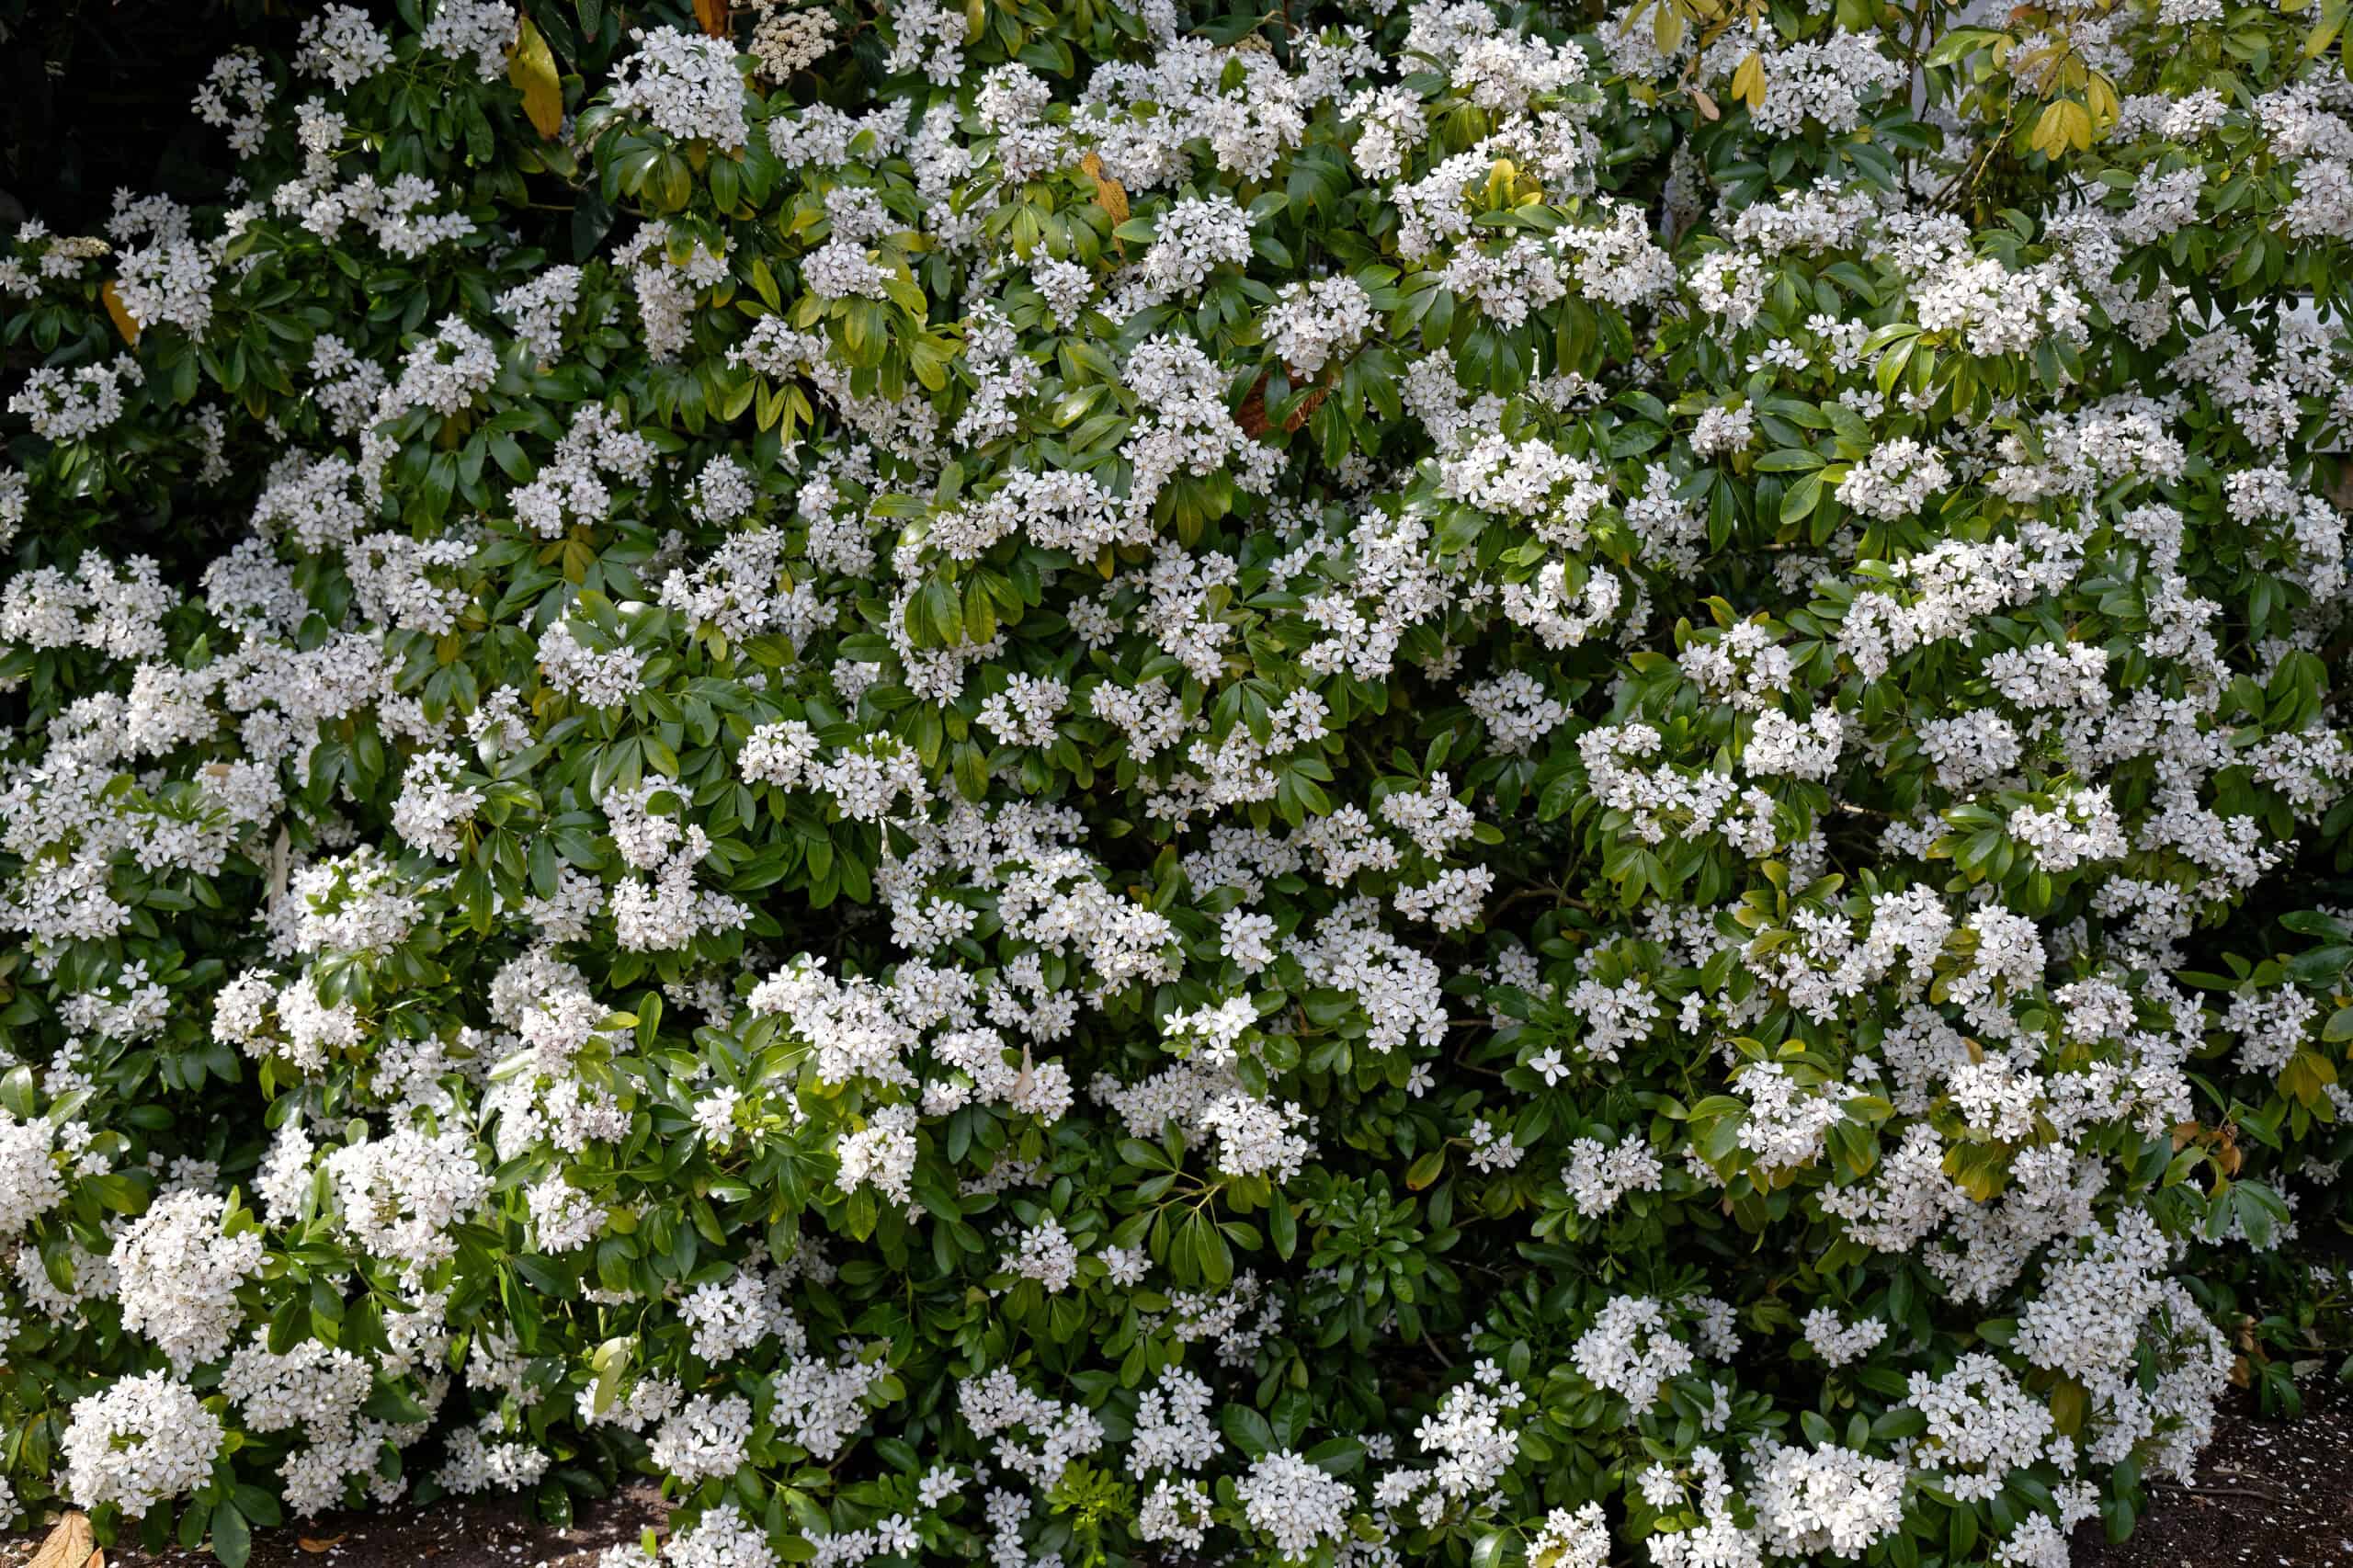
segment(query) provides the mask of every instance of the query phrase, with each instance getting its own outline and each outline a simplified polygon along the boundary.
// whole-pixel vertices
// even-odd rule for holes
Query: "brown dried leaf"
[[[344,1540],[346,1537],[341,1534],[331,1538],[318,1539],[307,1537],[298,1537],[298,1545],[304,1552],[315,1554],[325,1552]]]
[[[1328,396],[1331,389],[1327,383],[1316,387],[1298,404],[1285,420],[1284,426],[1287,432],[1295,432],[1304,426]]]
[[[1250,438],[1257,439],[1272,427],[1273,420],[1266,401],[1267,379],[1263,374],[1255,383],[1234,412],[1235,421]],[[1330,392],[1332,384],[1327,382],[1312,389],[1284,420],[1283,429],[1294,433],[1303,426]]]
[[[1234,413],[1235,421],[1246,436],[1254,439],[1263,435],[1269,424],[1265,399],[1266,378],[1262,376],[1253,385]]]
[[[80,1512],[68,1512],[57,1524],[27,1564],[27,1568],[83,1568],[96,1551],[87,1517]]]

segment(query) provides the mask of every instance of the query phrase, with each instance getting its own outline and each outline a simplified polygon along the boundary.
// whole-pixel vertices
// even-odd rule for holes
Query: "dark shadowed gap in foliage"
[[[0,0],[0,232],[11,231],[26,215],[40,217],[59,232],[93,232],[104,225],[118,189],[165,194],[188,203],[220,199],[233,171],[219,132],[196,120],[191,96],[219,55],[239,41],[268,46],[290,40],[310,6],[267,0]]]
[[[339,1511],[256,1533],[248,1568],[594,1568],[606,1548],[639,1543],[645,1530],[664,1527],[668,1506],[652,1484],[636,1483],[609,1497],[582,1504],[567,1528],[538,1519],[526,1501],[504,1494],[469,1498],[444,1498],[429,1505],[403,1504],[355,1513]],[[126,1547],[107,1551],[107,1568],[219,1568],[208,1551],[174,1548],[158,1554]],[[21,1568],[31,1557],[40,1537],[0,1541],[0,1568]]]
[[[193,95],[220,56],[241,42],[285,53],[313,3],[284,0],[0,0],[0,237],[32,217],[61,233],[104,233],[119,191],[167,196],[191,206],[218,203],[230,198],[236,165],[221,131],[201,122],[193,110]],[[195,506],[193,496],[156,494],[143,508],[123,507],[116,517],[121,549],[152,556],[176,580],[200,570],[244,525],[243,516]],[[12,383],[41,359],[29,343],[0,348],[0,380]],[[0,458],[21,425],[0,428]]]

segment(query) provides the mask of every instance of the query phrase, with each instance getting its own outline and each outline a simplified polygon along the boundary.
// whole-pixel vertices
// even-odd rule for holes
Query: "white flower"
[[[748,133],[744,109],[745,87],[733,45],[724,40],[662,26],[635,35],[638,49],[623,61],[609,97],[615,108],[639,115],[669,135],[687,141],[705,141],[726,152],[743,148]]]
[[[244,1322],[244,1308],[234,1293],[261,1266],[264,1241],[256,1227],[232,1237],[221,1233],[227,1205],[222,1199],[192,1190],[164,1196],[125,1230],[114,1253],[125,1329],[153,1338],[180,1373],[224,1355]]]
[[[1278,1555],[1286,1562],[1302,1559],[1323,1540],[1340,1541],[1347,1537],[1348,1512],[1356,1501],[1351,1488],[1295,1452],[1286,1449],[1257,1459],[1235,1487],[1250,1527],[1271,1539]]]
[[[119,1380],[103,1391],[75,1400],[59,1448],[65,1465],[63,1491],[77,1506],[87,1508],[113,1503],[129,1517],[141,1517],[158,1504],[189,1494],[208,1483],[224,1437],[222,1424],[192,1390],[160,1371]]]

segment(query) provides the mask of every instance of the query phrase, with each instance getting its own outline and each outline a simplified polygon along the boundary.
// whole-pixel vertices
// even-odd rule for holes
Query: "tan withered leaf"
[[[271,850],[268,869],[269,878],[267,893],[270,908],[275,911],[285,898],[290,872],[290,839],[288,831],[282,824]]]
[[[116,282],[110,279],[102,286],[102,300],[109,316],[126,342],[135,346],[140,336],[141,330],[137,322],[131,317],[120,300]]]
[[[507,78],[521,92],[527,117],[544,138],[552,139],[561,131],[563,115],[563,99],[561,79],[553,56],[544,38],[528,17],[521,21],[517,38],[507,58]]]
[[[27,1568],[84,1568],[97,1553],[87,1516],[78,1512],[68,1512],[57,1524],[27,1564]]]
[[[707,35],[716,38],[728,38],[732,31],[731,7],[727,0],[694,0],[694,10],[699,24]]]
[[[342,1542],[347,1538],[341,1534],[332,1538],[317,1539],[307,1537],[298,1537],[298,1545],[304,1552],[315,1554],[325,1552]]]
[[[1081,166],[1095,183],[1097,202],[1111,217],[1115,224],[1126,222],[1131,215],[1128,195],[1122,184],[1106,174],[1099,155],[1091,150],[1082,158]]]

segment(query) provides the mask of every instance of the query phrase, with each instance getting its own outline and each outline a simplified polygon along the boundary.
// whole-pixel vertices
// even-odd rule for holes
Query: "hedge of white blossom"
[[[2077,1525],[2128,1531],[2156,1478],[2187,1476],[2228,1384],[2288,1376],[2265,1291],[2342,1211],[2353,930],[2330,906],[2353,815],[2345,515],[2330,498],[2353,405],[2353,108],[2336,1],[2133,0],[1964,11],[1933,1],[1643,0],[1609,11],[1324,0],[1222,12],[1168,0],[399,2],[300,7],[282,48],[230,47],[193,98],[235,181],[203,206],[124,192],[102,237],[26,224],[1,246],[0,714],[0,1513],[245,1560],[254,1530],[341,1507],[508,1489],[553,1520],[633,1476],[659,1478],[675,1528],[608,1568],[1245,1563],[2056,1568]]]

